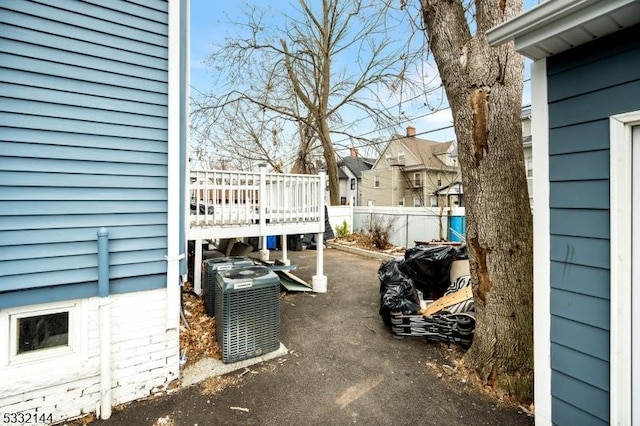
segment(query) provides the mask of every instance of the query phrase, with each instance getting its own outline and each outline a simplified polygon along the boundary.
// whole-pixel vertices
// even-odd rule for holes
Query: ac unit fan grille
[[[273,285],[250,288],[243,291],[236,291],[222,292],[221,281],[216,284],[216,293],[216,337],[222,351],[223,363],[232,363],[264,354],[278,349],[280,344],[280,332],[279,281],[275,280]]]

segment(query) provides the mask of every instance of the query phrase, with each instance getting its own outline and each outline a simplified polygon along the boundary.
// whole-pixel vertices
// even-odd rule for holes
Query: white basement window
[[[79,331],[78,322],[81,316],[80,312],[80,303],[66,302],[58,304],[50,304],[13,309],[8,313],[9,333],[9,352],[8,357],[10,364],[15,364],[48,358],[73,354],[78,350],[79,342]]]
[[[18,340],[17,351],[18,354],[39,350],[63,346],[68,346],[69,340],[69,311],[17,318],[17,336]]]

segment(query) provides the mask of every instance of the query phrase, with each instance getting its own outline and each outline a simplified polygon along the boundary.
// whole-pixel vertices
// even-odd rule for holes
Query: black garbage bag
[[[316,249],[316,245],[315,236],[317,234],[310,233],[308,234],[304,234],[302,240],[302,245],[307,248],[310,249]]]
[[[323,236],[323,243],[334,240],[336,238],[333,229],[329,220],[328,210],[325,204],[325,228]],[[312,233],[313,234],[305,234],[303,238],[302,244],[309,249],[314,250],[317,248],[316,234]]]
[[[330,241],[335,239],[336,237],[329,219],[328,209],[326,205],[324,206],[325,216],[325,227],[324,236],[323,234],[324,241]]]
[[[405,256],[404,261],[400,267],[403,273],[413,279],[414,283],[416,289],[421,291],[426,297],[435,300],[443,296],[450,283],[450,273],[451,265],[457,254],[457,249],[449,245],[441,245],[437,246],[416,246],[405,251]]]
[[[466,260],[469,258],[468,253],[467,245],[463,243],[463,244],[456,248],[455,259],[453,260]]]
[[[379,312],[385,324],[391,326],[391,312],[400,312],[406,315],[417,314],[420,309],[419,299],[416,292],[413,280],[401,271],[400,266],[404,261],[403,258],[382,263],[378,271],[378,276],[380,283],[380,308]]]

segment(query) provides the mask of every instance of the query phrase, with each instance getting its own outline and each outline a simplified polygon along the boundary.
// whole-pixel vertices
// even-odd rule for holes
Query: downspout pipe
[[[98,285],[99,307],[100,335],[100,405],[99,409],[100,419],[110,419],[112,404],[111,377],[111,338],[110,315],[110,286],[109,277],[110,273],[109,254],[109,233],[106,227],[102,227],[97,231],[98,245]]]
[[[166,330],[179,330],[179,322],[181,305],[180,298],[181,292],[180,287],[181,281],[179,264],[184,255],[180,253],[180,211],[181,207],[180,186],[187,183],[181,181],[180,175],[181,131],[184,124],[181,119],[181,113],[184,101],[182,88],[187,89],[187,82],[182,80],[181,65],[182,30],[187,31],[188,13],[187,7],[182,10],[181,6],[185,5],[185,1],[169,1],[168,6],[168,76],[167,99],[168,103],[167,136],[167,226],[167,254],[165,258],[167,266]],[[177,361],[178,355],[176,350],[175,360]]]

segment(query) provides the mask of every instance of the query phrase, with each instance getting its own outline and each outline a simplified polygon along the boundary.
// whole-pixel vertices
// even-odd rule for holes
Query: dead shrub
[[[390,236],[393,231],[397,217],[393,216],[385,217],[379,214],[371,214],[365,224],[365,231],[369,236],[371,240],[371,244],[376,248],[380,250],[384,250],[389,248],[392,246],[390,242]]]

